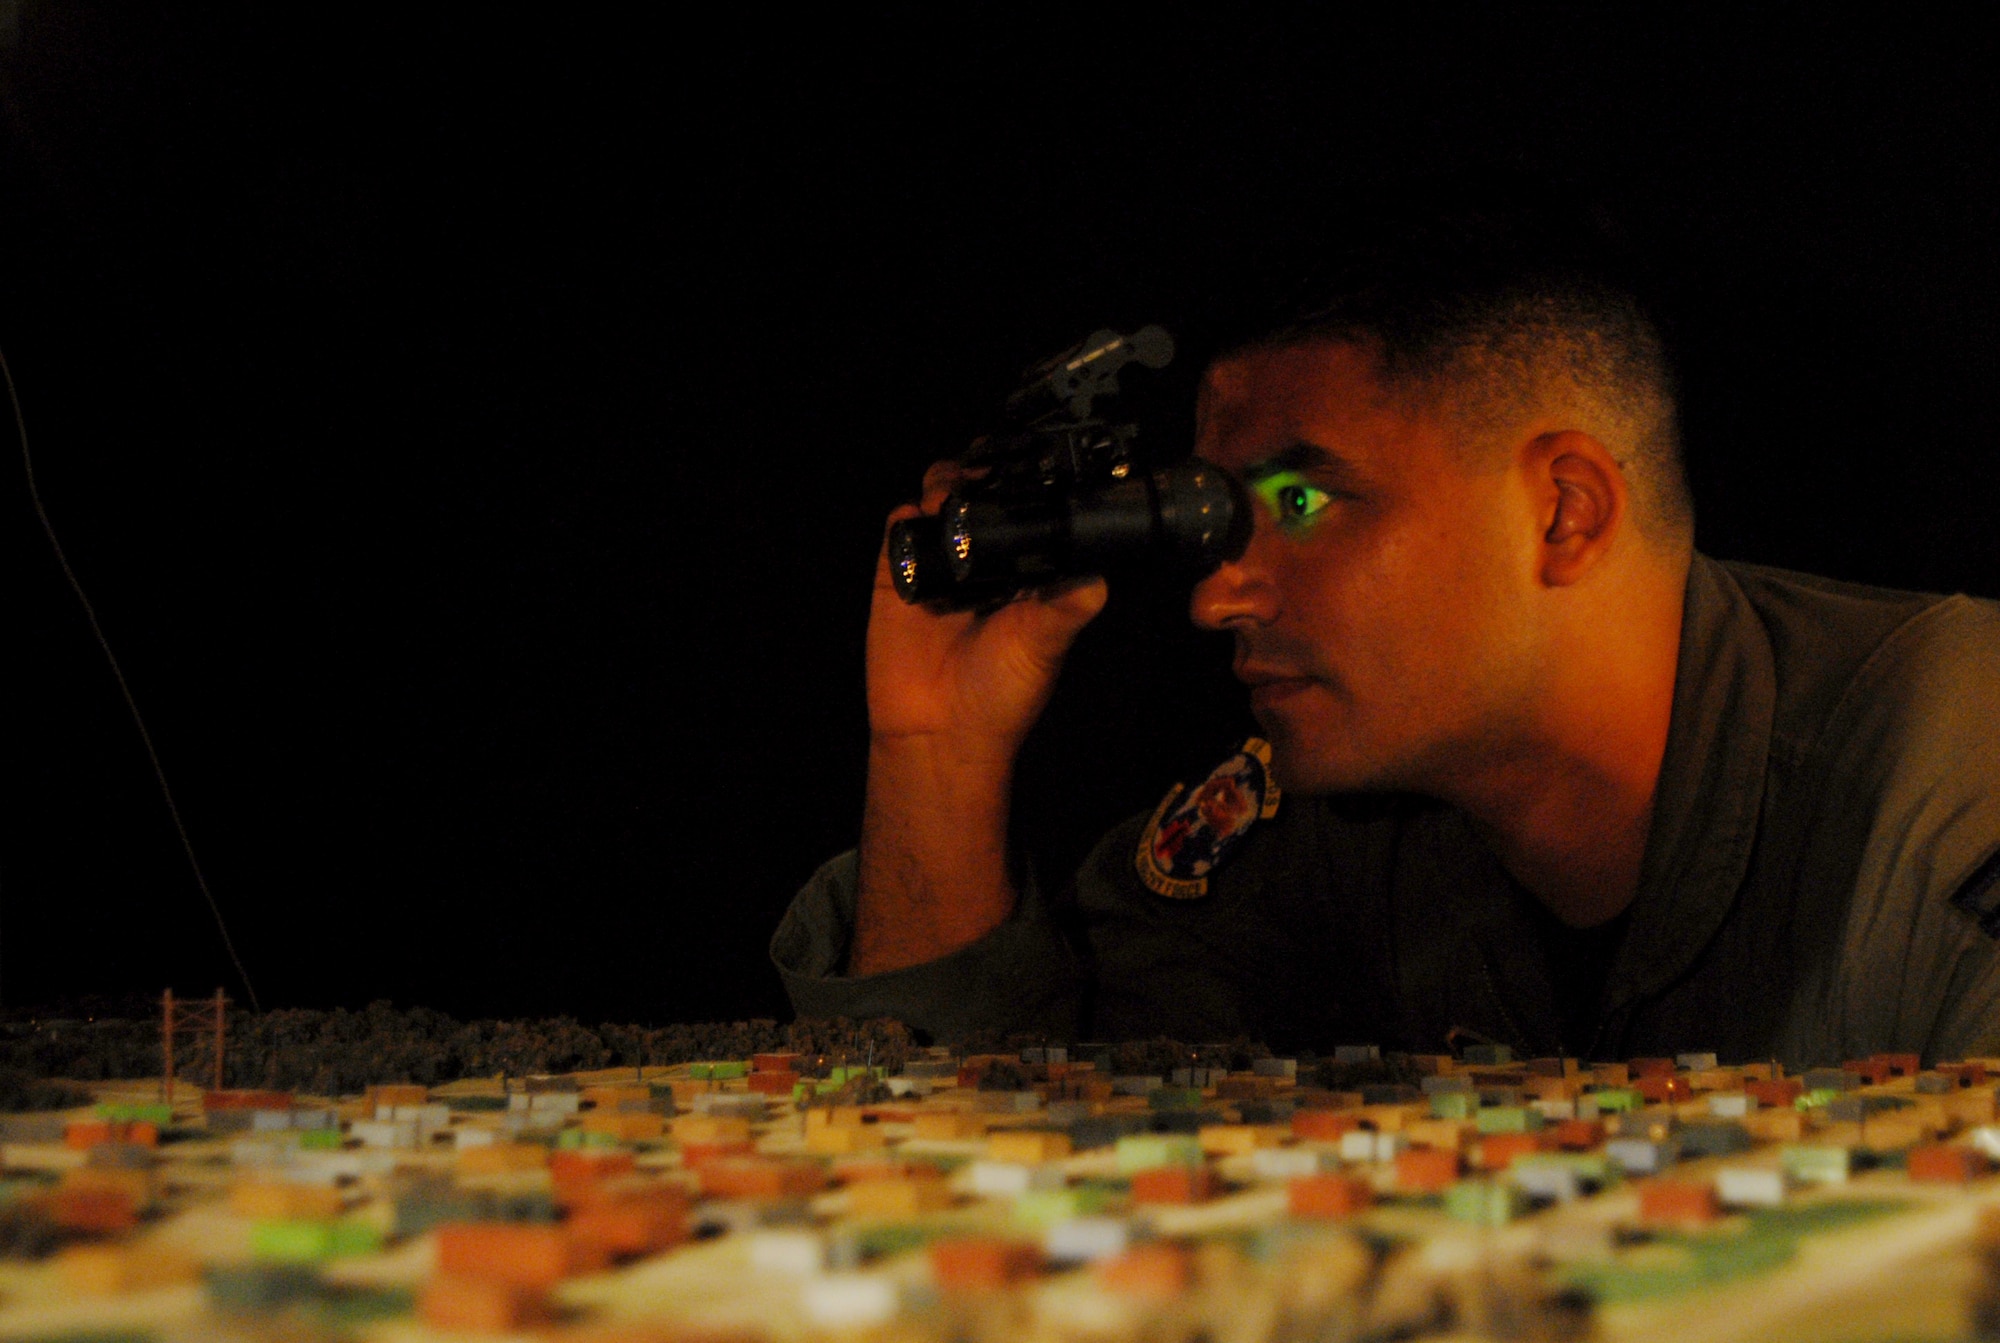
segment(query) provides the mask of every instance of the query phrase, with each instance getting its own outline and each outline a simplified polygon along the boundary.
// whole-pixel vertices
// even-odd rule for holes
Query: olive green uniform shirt
[[[1584,1054],[1603,1059],[1710,1049],[1727,1059],[1778,1058],[1797,1065],[1837,1062],[1881,1051],[1918,1051],[1930,1060],[2000,1052],[2000,604],[1866,588],[1696,556],[1689,576],[1671,725],[1638,892],[1605,977]],[[1146,817],[1108,834],[1059,896],[1026,891],[1013,917],[982,940],[931,963],[867,977],[843,976],[854,906],[852,854],[824,866],[796,899],[773,938],[772,954],[801,1016],[895,1016],[943,1040],[988,1027],[1103,1040],[1161,1035],[1197,1042],[1246,1035],[1284,1048],[1359,1043],[1437,1051],[1458,1027],[1535,1054],[1556,1053],[1562,1025],[1554,976],[1535,907],[1454,809],[1421,798],[1290,797],[1239,844],[1198,899],[1164,899],[1139,882],[1133,862]]]

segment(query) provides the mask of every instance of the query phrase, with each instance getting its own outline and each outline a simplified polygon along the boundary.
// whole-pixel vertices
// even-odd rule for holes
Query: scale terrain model
[[[1922,1065],[1913,1055],[1853,1060],[1805,1073],[1702,1055],[1615,1061],[1515,1060],[1500,1046],[1470,1045],[1455,1055],[1385,1057],[1365,1046],[1287,1060],[1248,1046],[1021,1044],[976,1053],[899,1046],[896,1031],[822,1030],[855,1046],[553,1075],[470,1077],[429,1087],[386,1076],[358,1096],[180,1086],[166,1103],[159,1080],[88,1083],[92,1104],[0,1120],[0,1340],[435,1340],[479,1335],[582,1340],[1214,1340],[1218,1343],[1426,1338],[1677,1340],[1967,1339],[2000,1333],[1997,1059]]]

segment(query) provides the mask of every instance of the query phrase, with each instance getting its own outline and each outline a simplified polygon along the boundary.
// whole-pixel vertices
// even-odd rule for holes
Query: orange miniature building
[[[934,1279],[942,1289],[959,1292],[981,1292],[1001,1290],[1036,1273],[1040,1262],[1039,1252],[1032,1244],[989,1237],[955,1237],[934,1242],[927,1251]]]
[[[1507,1170],[1519,1157],[1533,1154],[1546,1149],[1546,1142],[1541,1134],[1512,1133],[1488,1135],[1480,1144],[1480,1163],[1485,1170],[1495,1172]]]
[[[102,1145],[121,1144],[155,1149],[158,1144],[158,1127],[150,1121],[124,1121],[80,1120],[68,1123],[64,1130],[64,1145],[74,1150],[85,1150]]]
[[[1930,1144],[1910,1148],[1906,1158],[1908,1175],[1911,1180],[1920,1182],[1964,1184],[1988,1172],[1992,1165],[1982,1154],[1969,1147],[1944,1144]]]
[[[245,1090],[217,1090],[205,1091],[202,1096],[202,1108],[204,1112],[249,1110],[288,1111],[295,1108],[295,1096],[285,1092]],[[423,1103],[421,1098],[416,1103]]]
[[[602,1266],[605,1256],[561,1226],[494,1223],[447,1224],[437,1230],[437,1263],[440,1274],[501,1283],[530,1292],[542,1292],[566,1277]]]
[[[621,1258],[657,1253],[680,1243],[688,1236],[688,1211],[685,1196],[678,1190],[662,1185],[639,1190],[624,1191],[573,1212],[566,1226],[578,1240],[606,1258]]]
[[[65,1229],[97,1234],[114,1234],[131,1230],[137,1223],[137,1205],[129,1193],[116,1189],[60,1188],[50,1195],[49,1210],[53,1224]]]
[[[1311,1218],[1336,1218],[1349,1216],[1370,1206],[1374,1200],[1374,1191],[1366,1181],[1333,1172],[1293,1178],[1287,1184],[1287,1206],[1291,1216]]]
[[[1788,1107],[1805,1092],[1803,1081],[1797,1078],[1779,1078],[1768,1080],[1753,1080],[1745,1082],[1744,1091],[1761,1105],[1776,1108]]]
[[[1294,1112],[1291,1123],[1293,1135],[1301,1140],[1322,1141],[1336,1141],[1345,1134],[1360,1127],[1356,1116],[1335,1110],[1319,1109],[1307,1109]]]
[[[1441,1192],[1455,1182],[1459,1173],[1459,1160],[1457,1154],[1448,1151],[1426,1148],[1411,1148],[1396,1154],[1394,1164],[1396,1186],[1403,1191],[1430,1193]]]
[[[1716,1220],[1721,1215],[1715,1187],[1711,1183],[1654,1178],[1638,1185],[1640,1220],[1651,1225],[1702,1225]]]
[[[1559,1122],[1546,1129],[1544,1135],[1550,1146],[1557,1149],[1577,1151],[1588,1150],[1597,1146],[1605,1139],[1604,1127],[1601,1121],[1593,1120],[1574,1119]]]
[[[825,1185],[826,1175],[818,1163],[753,1157],[718,1158],[703,1164],[698,1171],[701,1192],[705,1197],[731,1199],[772,1199],[804,1197],[820,1191]]]
[[[604,1181],[634,1171],[633,1153],[600,1150],[558,1150],[550,1155],[549,1172],[557,1201],[566,1204],[577,1204],[591,1201]]]
[[[1652,1104],[1685,1102],[1692,1099],[1694,1093],[1688,1079],[1673,1074],[1641,1073],[1632,1078],[1631,1088]]]
[[[1204,1202],[1214,1197],[1218,1190],[1218,1184],[1213,1172],[1205,1166],[1178,1166],[1168,1165],[1138,1171],[1131,1177],[1131,1195],[1134,1203],[1180,1205]]]
[[[106,1121],[96,1120],[73,1121],[64,1128],[64,1146],[74,1150],[83,1150],[112,1141],[112,1125]]]

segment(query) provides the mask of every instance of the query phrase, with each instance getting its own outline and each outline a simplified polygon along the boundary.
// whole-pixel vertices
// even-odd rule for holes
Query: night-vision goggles
[[[1244,552],[1253,522],[1243,487],[1228,473],[1198,460],[1152,469],[1136,448],[1137,424],[1095,414],[1097,401],[1118,395],[1118,374],[1130,363],[1157,370],[1172,361],[1174,342],[1164,329],[1150,324],[1127,336],[1106,330],[1028,370],[1021,385],[1006,399],[998,428],[976,440],[959,460],[968,472],[935,515],[898,521],[889,531],[889,558],[895,587],[903,600],[962,610],[999,605],[1026,591],[1138,564],[1197,578]]]

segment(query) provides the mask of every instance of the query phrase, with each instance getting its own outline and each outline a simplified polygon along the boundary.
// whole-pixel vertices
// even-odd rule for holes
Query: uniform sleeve
[[[1950,903],[1979,926],[1984,937],[1972,943],[1970,954],[1962,956],[1955,984],[1951,985],[1927,1055],[1934,1060],[2000,1056],[2000,836],[1996,836],[1994,851],[1978,872],[1960,887]]]
[[[1958,597],[1941,603],[1898,633],[1858,679],[1844,723],[1837,724],[1847,749],[1829,801],[1829,823],[1864,834],[1833,1004],[1844,1044],[1861,1049],[1920,1049],[1928,1061],[2000,1053],[2000,918],[1990,915],[2000,896],[1987,882],[2000,849],[2000,606]]]
[[[851,850],[822,866],[793,900],[772,938],[770,953],[800,1018],[893,1018],[937,1041],[954,1041],[983,1030],[1045,1034],[1066,1039],[1077,1038],[1082,981],[1074,954],[1054,923],[1038,890],[1031,884],[1023,891],[1014,915],[986,937],[934,961],[874,975],[849,977],[844,971],[851,944],[857,884],[857,857]]]

